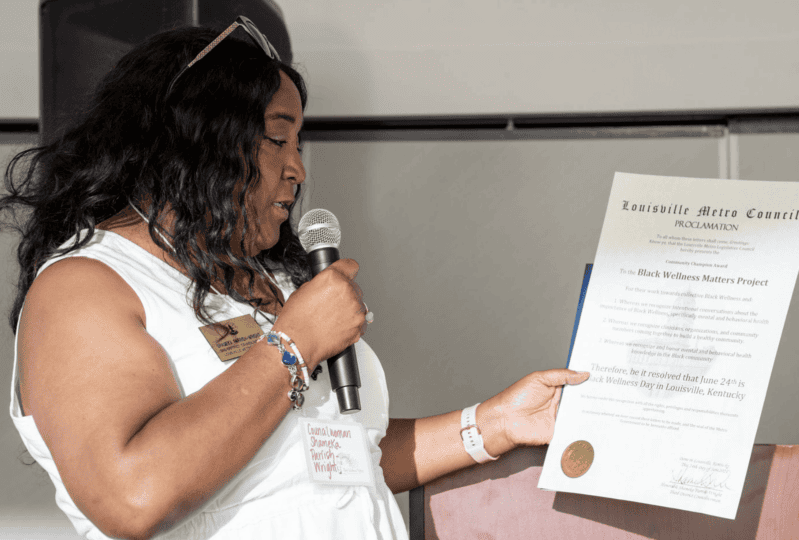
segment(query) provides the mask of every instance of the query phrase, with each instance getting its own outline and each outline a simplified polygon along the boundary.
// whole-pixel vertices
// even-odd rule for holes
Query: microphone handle
[[[349,346],[337,355],[327,360],[331,386],[336,393],[341,414],[349,414],[362,410],[358,390],[361,386],[356,354],[353,346]],[[338,249],[334,247],[323,247],[308,252],[307,259],[314,277],[340,258]]]
[[[336,392],[339,408],[341,414],[349,414],[357,412],[361,410],[359,391],[361,384],[356,354],[353,346],[349,346],[337,355],[327,360],[331,386]]]

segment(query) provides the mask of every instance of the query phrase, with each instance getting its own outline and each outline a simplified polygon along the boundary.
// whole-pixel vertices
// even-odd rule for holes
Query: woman
[[[580,383],[588,377],[565,369],[533,373],[478,407],[418,420],[388,418],[386,385],[377,356],[363,341],[368,312],[355,280],[358,264],[342,259],[311,280],[302,250],[288,220],[305,180],[299,139],[306,97],[302,77],[278,59],[274,49],[249,21],[242,17],[221,35],[206,29],[186,29],[160,34],[127,55],[102,82],[87,118],[53,144],[18,155],[6,175],[9,191],[0,208],[31,210],[20,226],[20,291],[9,318],[18,338],[11,415],[27,447],[55,482],[57,503],[86,538],[407,538],[392,492],[400,492],[525,444],[544,444],[550,439],[561,385]],[[309,480],[308,426],[341,424],[363,429],[366,467],[373,481],[341,485]],[[355,343],[363,381],[361,413],[340,416],[324,370],[315,381],[308,378],[323,361]],[[26,158],[31,160],[19,186],[13,180]]]

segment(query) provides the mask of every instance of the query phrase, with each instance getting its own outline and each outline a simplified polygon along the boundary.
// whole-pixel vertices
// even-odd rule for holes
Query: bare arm
[[[476,422],[482,434],[486,451],[492,456],[497,457],[518,446],[547,444],[551,439],[562,384],[580,384],[589,376],[565,369],[556,369],[530,374],[499,394],[480,404],[476,412]],[[466,451],[460,435],[461,425],[461,410],[421,419],[390,419],[386,435],[379,445],[383,453],[381,464],[387,484],[395,494],[427,483],[439,477],[476,464],[474,460]]]
[[[114,272],[100,262],[73,257],[50,266],[35,281],[26,298],[19,333],[20,380],[25,412],[32,415],[51,452],[67,489],[77,505],[106,535],[129,538],[147,538],[166,528],[203,503],[249,461],[289,411],[289,378],[276,349],[261,341],[198,392],[182,400],[164,350],[145,330],[143,308],[134,291]],[[294,337],[311,369],[325,358],[357,340],[365,327],[359,292],[350,280],[358,270],[354,261],[347,261],[334,273],[305,285],[289,299],[274,328]],[[315,313],[312,322],[303,313]]]

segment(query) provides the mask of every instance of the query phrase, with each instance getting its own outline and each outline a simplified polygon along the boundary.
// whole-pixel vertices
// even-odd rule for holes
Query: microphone
[[[298,225],[300,243],[307,253],[307,260],[311,268],[312,275],[315,276],[340,258],[338,247],[341,239],[340,225],[336,217],[330,211],[322,209],[314,209],[307,212],[301,219]],[[331,386],[336,393],[341,414],[350,414],[361,410],[358,388],[361,384],[354,346],[350,346],[339,354],[327,360]]]

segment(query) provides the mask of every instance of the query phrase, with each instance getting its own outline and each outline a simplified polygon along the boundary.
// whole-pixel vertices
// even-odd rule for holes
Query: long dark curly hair
[[[304,252],[289,220],[281,225],[279,242],[272,248],[257,254],[239,256],[231,249],[232,225],[243,219],[244,227],[239,251],[246,254],[243,241],[251,230],[245,205],[248,191],[259,184],[258,152],[265,133],[264,112],[281,82],[280,71],[284,72],[298,88],[304,110],[308,96],[302,77],[289,66],[270,58],[246,36],[230,35],[179,77],[167,96],[169,83],[204,47],[217,37],[219,31],[206,28],[186,28],[158,34],[123,57],[101,82],[83,119],[47,145],[27,150],[14,157],[5,172],[7,195],[0,198],[2,227],[16,231],[22,237],[17,252],[20,269],[17,295],[8,318],[13,332],[26,295],[41,266],[50,258],[79,249],[92,239],[96,225],[124,209],[130,203],[147,210],[150,236],[159,247],[169,252],[191,277],[192,305],[200,322],[213,323],[204,305],[212,283],[220,278],[228,294],[257,308],[264,299],[246,300],[232,288],[235,270],[246,272],[250,298],[258,268],[286,271],[297,288],[311,277]],[[168,208],[174,221],[169,247],[159,237],[158,218]],[[296,206],[301,192],[299,185],[291,210]],[[62,249],[58,248],[75,235],[75,241]],[[278,298],[276,287],[270,284],[273,295]]]

